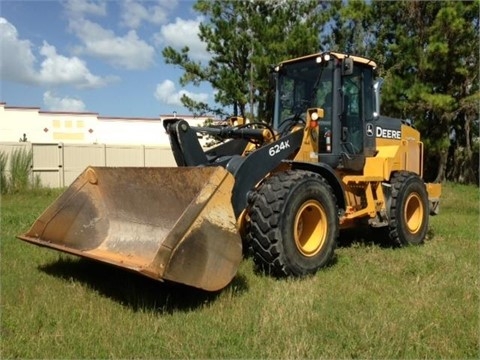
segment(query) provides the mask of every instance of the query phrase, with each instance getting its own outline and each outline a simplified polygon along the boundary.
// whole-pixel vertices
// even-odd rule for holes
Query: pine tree
[[[261,120],[268,120],[270,100],[272,96],[272,90],[269,85],[269,76],[272,66],[287,58],[301,56],[318,51],[319,35],[320,30],[327,17],[318,9],[316,0],[295,1],[275,0],[261,2],[245,0],[198,0],[193,8],[208,19],[200,25],[199,38],[207,44],[207,50],[213,55],[207,65],[190,60],[189,49],[185,48],[179,52],[169,46],[163,50],[163,55],[167,63],[180,66],[185,72],[180,79],[182,86],[191,83],[198,86],[201,82],[208,82],[216,90],[215,101],[220,107],[212,109],[206,104],[196,102],[186,96],[182,97],[182,103],[192,111],[200,112],[213,111],[222,113],[222,107],[233,106],[235,115],[253,118],[256,112]]]
[[[428,180],[439,181],[445,179],[449,149],[452,145],[449,136],[453,129],[462,133],[474,119],[478,119],[478,108],[472,107],[471,97],[478,99],[478,62],[479,44],[478,40],[479,20],[479,2],[444,1],[440,2],[408,1],[385,2],[372,1],[373,18],[377,19],[377,23],[372,29],[376,42],[374,53],[384,57],[382,72],[386,80],[383,95],[383,109],[393,116],[413,119],[422,134],[427,155],[426,176]],[[476,169],[478,175],[478,164],[473,163],[470,155],[466,167]],[[466,139],[471,139],[472,133],[464,135]],[[466,176],[472,181],[472,174]],[[458,166],[453,161],[452,166]]]

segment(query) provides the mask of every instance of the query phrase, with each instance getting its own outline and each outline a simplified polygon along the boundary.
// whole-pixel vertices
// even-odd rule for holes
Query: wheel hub
[[[417,233],[421,228],[423,221],[424,214],[424,210],[422,202],[420,196],[416,193],[412,193],[407,197],[405,204],[404,216],[405,222],[409,231],[413,234]]]
[[[326,213],[321,204],[315,200],[309,200],[302,205],[296,215],[294,225],[294,235],[296,247],[304,256],[311,257],[317,254],[321,249],[325,241],[328,227],[326,221],[327,218]]]

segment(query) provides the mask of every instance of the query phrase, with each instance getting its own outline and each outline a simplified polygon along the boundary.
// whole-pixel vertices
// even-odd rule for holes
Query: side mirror
[[[374,113],[373,115],[375,119],[378,119],[380,115],[381,95],[381,88],[383,84],[384,80],[380,78],[375,81],[375,82],[373,86],[374,94]]]
[[[352,58],[351,57],[347,57],[343,59],[342,67],[342,71],[343,75],[351,75],[353,72],[354,63]]]

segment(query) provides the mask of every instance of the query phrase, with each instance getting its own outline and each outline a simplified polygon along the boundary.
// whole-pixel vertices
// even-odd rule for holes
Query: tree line
[[[385,80],[382,92],[382,112],[391,116],[412,120],[421,133],[425,148],[425,177],[430,181],[451,181],[479,184],[479,107],[480,101],[479,78],[479,1],[414,1],[276,0],[259,1],[247,0],[197,0],[193,8],[206,19],[199,27],[199,37],[206,45],[211,57],[207,64],[193,60],[188,46],[178,51],[168,46],[162,51],[166,63],[180,66],[184,71],[180,81],[181,85],[208,83],[215,89],[215,107],[183,97],[181,102],[193,112],[226,115],[224,108],[234,109],[232,114],[266,121],[270,118],[269,97],[273,96],[269,81],[270,67],[286,59],[329,50],[365,56],[375,60],[378,65],[377,75]]]

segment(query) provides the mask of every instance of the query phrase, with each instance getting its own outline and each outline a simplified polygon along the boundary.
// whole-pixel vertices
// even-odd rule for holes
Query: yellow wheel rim
[[[314,200],[309,200],[303,204],[297,213],[294,224],[294,236],[296,247],[304,256],[311,257],[317,254],[321,249],[326,239],[328,229],[326,212],[319,202]]]
[[[424,208],[420,196],[416,193],[411,193],[407,198],[405,203],[404,216],[405,223],[410,233],[414,234],[418,232],[421,228],[423,223],[424,212]]]

